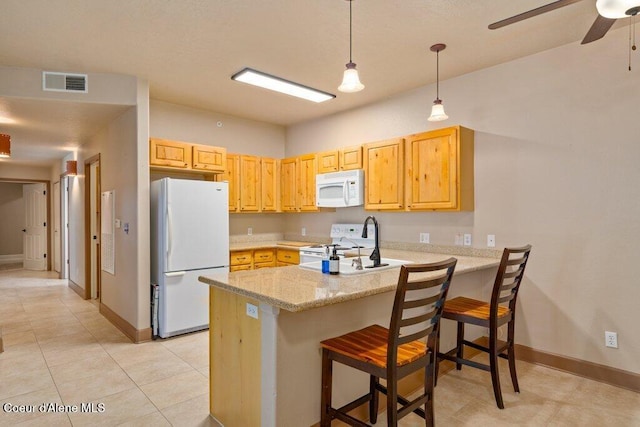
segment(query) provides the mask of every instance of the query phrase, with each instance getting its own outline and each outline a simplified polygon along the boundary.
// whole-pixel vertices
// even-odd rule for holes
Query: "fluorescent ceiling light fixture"
[[[315,89],[271,75],[249,68],[244,69],[230,77],[234,80],[293,96],[301,98],[318,103],[326,101],[335,98],[335,95]]]

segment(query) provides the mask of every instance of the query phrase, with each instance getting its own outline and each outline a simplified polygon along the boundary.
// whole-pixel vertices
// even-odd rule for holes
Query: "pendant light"
[[[11,157],[10,143],[11,143],[9,134],[0,134],[0,158],[7,158]]]
[[[350,43],[349,41],[350,56],[349,63],[346,64],[346,70],[344,71],[343,80],[341,84],[338,88],[339,91],[349,93],[357,92],[361,90],[365,87],[360,81],[356,67],[356,64],[352,62],[352,0],[346,0],[349,1],[350,30]]]
[[[442,102],[439,98],[439,52],[445,49],[447,45],[439,43],[440,44],[434,44],[430,49],[431,51],[436,52],[437,56],[437,77],[436,86],[437,94],[433,104],[431,114],[427,121],[442,121],[448,119],[448,117],[444,111],[444,106],[443,108]]]

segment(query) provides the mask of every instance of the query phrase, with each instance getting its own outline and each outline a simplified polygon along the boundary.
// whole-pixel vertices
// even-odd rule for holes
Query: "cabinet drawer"
[[[277,254],[277,261],[280,262],[290,264],[299,264],[299,251],[290,250],[278,249]]]
[[[230,272],[246,270],[250,270],[252,269],[252,265],[250,264],[245,264],[243,265],[234,265],[230,266]]]
[[[252,261],[252,251],[235,251],[230,254],[230,266],[247,264],[251,265]]]
[[[274,255],[275,255],[273,249],[258,249],[260,250],[255,250],[254,253],[253,260],[254,258],[254,263],[258,263],[273,262],[275,258]]]
[[[276,265],[275,260],[271,260],[273,261],[266,262],[262,262],[258,263],[259,262],[254,263],[254,269],[267,268],[275,267]]]

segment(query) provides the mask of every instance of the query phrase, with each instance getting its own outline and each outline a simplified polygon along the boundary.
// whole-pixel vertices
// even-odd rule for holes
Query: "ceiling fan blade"
[[[580,44],[585,44],[590,43],[599,39],[603,37],[611,27],[617,19],[611,19],[598,15],[596,19]]]
[[[537,16],[544,13],[549,12],[568,5],[578,2],[583,0],[559,0],[539,7],[502,20],[491,24],[487,27],[490,29],[496,29],[533,17]]]

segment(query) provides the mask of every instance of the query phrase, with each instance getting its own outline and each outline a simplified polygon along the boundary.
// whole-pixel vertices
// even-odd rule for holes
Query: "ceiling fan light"
[[[640,5],[640,0],[596,0],[596,6],[597,10],[600,15],[606,18],[613,19],[617,19],[624,18],[628,16],[626,12],[632,8]]]
[[[431,114],[428,120],[433,122],[442,121],[448,119],[448,115],[445,114],[444,108],[440,99],[436,99],[433,104]]]
[[[344,71],[343,80],[341,84],[337,89],[342,92],[351,93],[361,91],[365,87],[360,81],[358,73],[356,66],[353,62],[349,62],[346,66],[346,70]]]
[[[0,158],[7,158],[11,157],[10,142],[10,136],[6,134],[0,134]]]

